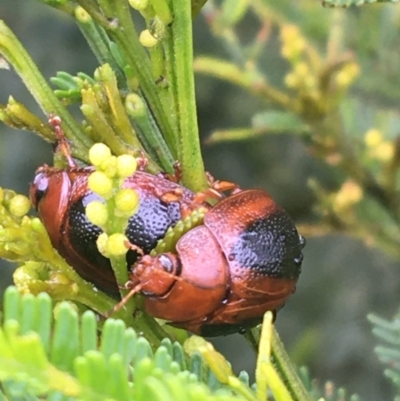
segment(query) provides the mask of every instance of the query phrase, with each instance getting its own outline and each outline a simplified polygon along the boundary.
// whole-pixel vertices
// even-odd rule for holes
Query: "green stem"
[[[0,52],[14,68],[23,81],[27,88],[44,111],[48,115],[52,113],[60,117],[62,121],[63,128],[68,138],[74,143],[75,147],[91,147],[91,140],[84,134],[77,123],[55,95],[39,71],[37,67],[24,48],[15,36],[2,20],[0,20]]]
[[[306,390],[302,382],[285,349],[275,328],[274,327],[272,338],[272,361],[275,367],[290,393],[295,401],[312,401],[312,399]]]
[[[179,160],[181,163],[183,175],[183,183],[188,187],[195,191],[203,191],[207,186],[207,182],[201,153],[197,120],[194,83],[191,8],[190,3],[186,0],[176,0],[172,1],[174,20],[172,24],[172,30],[174,49],[174,67],[172,71],[174,78],[173,82],[176,82],[176,89],[178,104],[179,142],[178,146],[179,154]]]
[[[271,359],[274,366],[280,377],[283,381],[287,389],[291,395],[294,401],[312,401],[312,399],[306,390],[302,382],[285,349],[274,326],[273,329],[271,347]],[[256,327],[246,334],[246,337],[250,342],[255,351],[258,352],[258,346],[260,339],[260,327]]]
[[[171,173],[173,173],[173,169],[174,159],[153,117],[147,105],[139,95],[135,94],[128,94],[125,101],[125,107],[128,113],[132,117],[134,125],[138,128],[137,130],[137,134],[141,142],[152,158],[160,164],[164,171]]]
[[[165,58],[165,73],[168,80],[167,91],[167,102],[166,108],[169,112],[175,134],[174,136],[177,143],[178,139],[178,130],[179,132],[178,123],[178,113],[179,113],[177,96],[176,89],[177,85],[176,81],[176,77],[174,73],[174,45],[172,29],[171,25],[166,28],[165,33],[165,37],[162,42]]]
[[[119,22],[115,24],[104,23],[104,18],[99,17],[98,21],[108,32],[119,47],[127,62],[132,68],[134,74],[138,77],[141,88],[155,116],[167,143],[173,154],[176,159],[176,152],[174,135],[168,115],[168,112],[164,110],[158,94],[158,89],[153,77],[149,58],[140,42],[132,20],[130,14],[130,8],[127,0],[113,0],[114,13],[113,17]],[[78,0],[83,7],[90,3],[85,0]],[[89,8],[87,10],[97,21],[97,15],[93,14]]]
[[[170,24],[172,21],[173,17],[168,3],[167,0],[152,0],[151,3],[155,11],[155,13],[160,20],[166,25]]]
[[[194,18],[198,15],[201,10],[201,9],[205,4],[208,1],[206,0],[192,0],[191,3],[191,7],[192,17]]]
[[[95,56],[100,64],[109,64],[117,77],[118,81],[122,80],[123,75],[121,70],[118,66],[111,54],[109,47],[108,39],[102,27],[96,24],[88,13],[80,7],[77,7],[75,13],[75,17],[77,24]]]

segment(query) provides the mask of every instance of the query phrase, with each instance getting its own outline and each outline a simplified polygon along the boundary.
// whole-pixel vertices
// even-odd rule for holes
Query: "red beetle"
[[[30,189],[30,198],[49,234],[52,244],[71,266],[77,271],[80,276],[111,296],[119,296],[118,287],[109,260],[102,255],[97,248],[96,241],[102,230],[87,219],[85,212],[86,205],[93,200],[101,198],[88,189],[87,183],[89,174],[94,170],[90,167],[82,168],[55,169],[48,166],[42,166],[37,170],[35,178]],[[167,179],[140,171],[137,171],[134,175],[126,179],[123,186],[136,190],[140,198],[139,210],[129,219],[126,235],[131,242],[147,253],[155,247],[158,241],[164,237],[168,228],[175,225],[182,218],[181,213],[182,207],[192,205],[194,194],[190,191]],[[177,188],[182,195],[178,201],[163,201],[162,194],[173,193]],[[137,260],[138,256],[136,251],[132,250],[127,253],[127,268]]]
[[[150,315],[169,321],[172,325],[205,335],[226,334],[258,324],[265,311],[279,309],[294,291],[301,271],[303,239],[298,233],[289,215],[275,203],[267,193],[261,190],[234,191],[232,195],[225,197],[213,189],[206,192],[223,198],[213,207],[201,201],[203,194],[195,194],[164,177],[152,175],[139,171],[124,181],[124,186],[135,189],[141,198],[138,212],[130,218],[126,234],[132,243],[146,254],[138,259],[138,253],[132,249],[127,255],[127,266],[132,266],[129,286],[132,292],[119,304],[120,308],[132,294],[141,291],[145,296],[145,309]],[[63,170],[43,166],[38,170],[30,191],[31,200],[37,209],[54,246],[66,260],[84,278],[108,294],[118,296],[118,288],[109,260],[100,254],[95,243],[102,230],[88,221],[85,212],[85,205],[97,197],[87,186],[88,176],[94,169],[73,167]],[[183,216],[184,212],[200,205],[206,209],[203,225],[193,228],[178,240],[175,251],[153,256],[147,255],[165,235],[168,228],[173,227]],[[163,194],[180,194],[176,199],[164,200]],[[68,149],[63,150],[72,165]],[[58,120],[52,124],[60,129]],[[61,145],[68,147],[64,140]],[[228,188],[235,187],[228,183]]]
[[[204,215],[204,224],[192,229],[180,238],[176,246],[176,252],[163,253],[157,256],[144,255],[131,269],[130,296],[140,290],[145,296],[145,309],[151,315],[168,321],[174,326],[207,336],[231,333],[257,324],[267,310],[274,311],[282,306],[295,289],[300,272],[303,257],[302,252],[305,242],[303,237],[299,235],[289,215],[275,203],[271,197],[263,190],[245,190],[236,193],[220,201]]]

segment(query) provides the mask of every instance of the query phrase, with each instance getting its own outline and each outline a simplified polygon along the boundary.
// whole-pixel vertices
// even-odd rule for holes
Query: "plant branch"
[[[61,118],[63,129],[66,135],[72,141],[74,149],[82,146],[87,148],[91,145],[91,141],[82,131],[77,123],[55,95],[53,91],[49,86],[35,64],[19,41],[3,21],[0,20],[0,52],[13,67],[21,78],[28,89],[46,114],[46,115],[55,114]]]
[[[183,183],[191,189],[195,191],[203,191],[207,186],[207,182],[204,170],[204,166],[201,154],[198,129],[194,87],[193,60],[192,29],[190,5],[186,0],[176,0],[172,2],[173,8],[174,20],[172,24],[172,30],[174,49],[173,82],[176,83],[176,95],[178,108],[179,140],[178,148],[180,161],[182,166],[183,178]]]

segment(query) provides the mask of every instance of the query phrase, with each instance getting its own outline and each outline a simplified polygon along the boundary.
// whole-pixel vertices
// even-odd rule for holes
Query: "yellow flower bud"
[[[287,42],[293,42],[300,34],[298,27],[295,25],[290,24],[286,24],[282,26],[281,31],[281,35],[282,41]]]
[[[75,18],[81,23],[87,24],[92,22],[92,18],[91,18],[90,14],[87,13],[85,9],[79,6],[75,8]]]
[[[299,83],[298,81],[298,77],[292,72],[285,76],[285,83],[287,87],[291,88],[295,88],[297,87]]]
[[[91,223],[100,227],[104,227],[106,224],[108,219],[108,215],[107,206],[103,203],[100,201],[91,201],[86,207],[86,215]]]
[[[114,178],[117,173],[117,164],[118,164],[116,156],[111,156],[103,162],[100,168],[108,178]]]
[[[308,65],[304,62],[300,62],[295,65],[294,70],[295,74],[299,77],[302,78],[308,77],[306,76],[310,75],[310,70]]]
[[[90,148],[89,153],[89,159],[92,165],[96,167],[98,167],[102,165],[107,159],[111,157],[111,151],[109,147],[102,143],[96,143]]]
[[[89,175],[88,181],[88,185],[89,189],[98,194],[104,198],[107,199],[111,197],[113,188],[111,179],[104,173],[100,171],[95,171]]]
[[[149,2],[148,0],[129,0],[129,3],[131,7],[139,11],[145,10],[148,6]]]
[[[109,255],[107,251],[107,247],[108,239],[109,238],[107,234],[103,232],[103,233],[100,234],[96,241],[96,244],[99,251],[103,256],[108,257],[109,257]]]
[[[125,106],[126,110],[130,116],[135,117],[143,117],[146,113],[144,101],[143,100],[138,94],[134,93],[131,93],[126,96],[125,102]]]
[[[281,36],[282,44],[281,53],[284,58],[289,59],[294,59],[299,56],[302,51],[304,50],[306,43],[300,32],[298,28],[294,25],[287,24],[287,25],[282,26],[281,31]]]
[[[122,155],[117,157],[117,173],[120,178],[126,178],[131,176],[136,172],[137,166],[137,162],[135,158],[133,156],[129,155]]]
[[[336,77],[336,81],[338,85],[342,87],[346,87],[350,85],[355,79],[359,74],[360,70],[360,68],[358,64],[356,62],[348,64],[342,68],[342,70],[337,73]]]
[[[349,180],[344,183],[341,188],[336,194],[334,199],[333,206],[335,212],[339,214],[343,211],[345,211],[355,204],[359,202],[362,198],[363,194],[363,190],[356,182]]]
[[[370,148],[374,148],[380,144],[383,140],[383,138],[382,134],[379,130],[375,129],[369,129],[365,135],[364,139],[366,146]]]
[[[9,209],[11,213],[12,214],[17,217],[21,217],[25,215],[29,211],[31,206],[30,202],[28,198],[22,195],[16,195],[10,200]]]
[[[119,191],[118,191],[115,197],[115,205],[117,209],[115,213],[121,212],[122,215],[126,216],[130,216],[134,214],[137,210],[139,206],[139,201],[140,201],[138,193],[134,189],[125,188]]]
[[[145,47],[149,47],[149,48],[153,47],[158,43],[158,39],[152,35],[150,31],[147,29],[145,30],[143,30],[140,34],[139,40],[141,44]]]
[[[113,233],[115,234],[111,234],[108,238],[107,245],[107,253],[111,256],[122,256],[126,254],[128,252],[129,248],[127,245],[128,241],[129,242],[127,238],[124,234],[120,233]]]
[[[385,142],[380,143],[376,148],[374,152],[376,158],[383,162],[388,162],[393,159],[394,153],[395,151],[393,143],[389,141],[385,141]]]

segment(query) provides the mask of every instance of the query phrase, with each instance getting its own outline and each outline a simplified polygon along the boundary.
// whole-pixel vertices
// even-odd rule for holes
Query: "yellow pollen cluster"
[[[394,153],[394,144],[390,141],[384,139],[382,134],[379,130],[375,129],[371,129],[365,134],[364,141],[367,148],[367,153],[370,158],[378,160],[382,162],[388,162],[393,159]]]
[[[363,195],[363,191],[361,187],[355,182],[350,179],[343,184],[341,188],[336,194],[333,203],[333,207],[336,213],[339,214],[348,210],[362,199]]]

